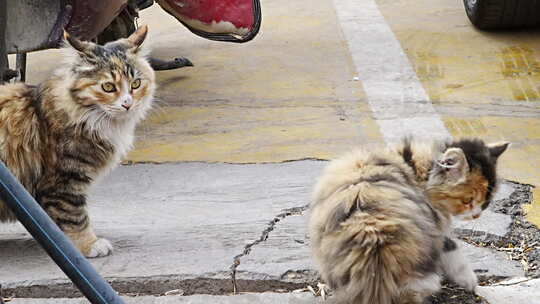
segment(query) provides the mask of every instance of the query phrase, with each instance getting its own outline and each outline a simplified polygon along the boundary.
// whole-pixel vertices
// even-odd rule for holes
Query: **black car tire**
[[[485,30],[496,29],[506,29],[517,28],[534,27],[540,25],[540,0],[463,0],[466,12],[470,20],[477,28]]]

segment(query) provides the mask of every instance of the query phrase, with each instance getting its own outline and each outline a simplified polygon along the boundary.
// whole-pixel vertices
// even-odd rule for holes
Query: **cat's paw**
[[[469,291],[474,291],[476,287],[478,284],[478,280],[476,275],[473,271],[469,269],[470,270],[464,271],[454,276],[453,281],[454,279],[455,283]]]
[[[99,238],[94,242],[88,250],[83,254],[88,258],[95,258],[102,257],[110,255],[113,251],[113,247],[111,243],[107,239],[101,238]]]

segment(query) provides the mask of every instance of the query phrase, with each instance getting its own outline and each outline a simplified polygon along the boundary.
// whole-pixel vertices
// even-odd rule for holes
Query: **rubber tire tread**
[[[467,8],[466,0],[464,0],[467,14],[472,23],[478,28],[483,30],[500,29],[509,29],[531,27],[535,27],[540,25],[540,0],[477,0],[476,6],[472,11]]]

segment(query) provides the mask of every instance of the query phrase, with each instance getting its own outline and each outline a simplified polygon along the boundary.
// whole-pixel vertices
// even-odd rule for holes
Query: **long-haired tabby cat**
[[[390,149],[370,150],[360,150],[333,161],[328,165],[315,188],[314,199],[311,207],[310,232],[314,256],[323,279],[335,290],[338,303],[359,304],[399,304],[410,303],[419,304],[428,296],[440,289],[440,282],[443,275],[469,290],[473,290],[477,284],[477,278],[472,269],[460,254],[458,246],[450,237],[452,217],[467,219],[477,218],[488,205],[496,186],[496,165],[498,157],[506,150],[508,143],[487,144],[477,139],[465,139],[451,142],[426,145],[406,139],[402,145]]]
[[[108,240],[96,237],[90,222],[86,207],[87,190],[94,181],[116,165],[132,146],[135,126],[145,115],[151,105],[155,87],[154,73],[141,51],[140,47],[147,34],[147,27],[143,26],[127,38],[108,43],[103,46],[79,40],[65,33],[68,46],[65,63],[57,70],[51,79],[37,86],[31,86],[19,83],[0,86],[0,158],[36,199],[48,214],[71,239],[86,257],[106,256],[112,252],[112,246]],[[0,221],[13,221],[17,219],[0,200]]]

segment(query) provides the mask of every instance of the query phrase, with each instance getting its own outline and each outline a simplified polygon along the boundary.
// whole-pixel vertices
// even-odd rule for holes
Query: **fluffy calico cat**
[[[112,246],[109,241],[96,237],[90,222],[86,207],[86,197],[89,186],[98,178],[119,163],[132,146],[135,126],[144,116],[151,106],[155,87],[154,72],[139,49],[147,34],[147,27],[143,26],[127,38],[108,43],[103,46],[78,40],[66,33],[68,60],[51,79],[35,87],[19,83],[0,86],[0,158],[35,198],[49,215],[72,240],[86,257],[106,256],[112,252]],[[17,220],[4,203],[0,201],[0,221]]]
[[[353,304],[420,304],[428,296],[439,290],[442,275],[471,291],[477,284],[477,279],[472,269],[461,255],[458,246],[450,237],[452,217],[467,219],[477,218],[488,205],[496,186],[496,165],[498,157],[506,150],[508,143],[487,144],[477,139],[466,139],[445,143],[425,145],[405,139],[402,145],[392,149],[370,150],[360,150],[333,161],[328,165],[315,188],[309,224],[314,256],[322,277],[336,292],[338,302]]]

